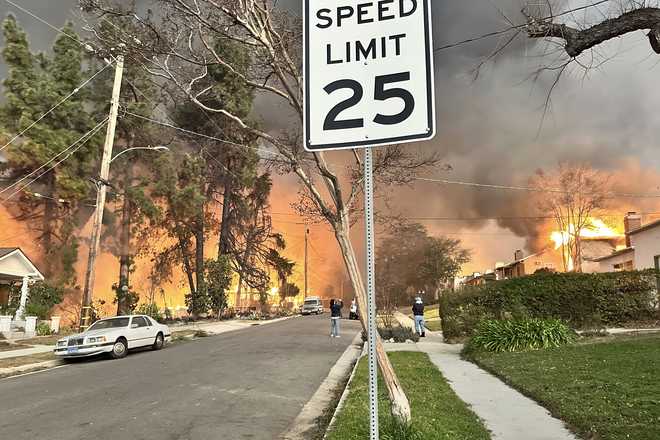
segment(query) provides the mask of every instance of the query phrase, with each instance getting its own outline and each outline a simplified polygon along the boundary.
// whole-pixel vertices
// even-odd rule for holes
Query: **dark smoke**
[[[640,173],[658,168],[660,157],[657,153],[660,114],[657,110],[660,94],[657,84],[657,56],[651,51],[644,33],[640,32],[605,44],[594,54],[596,63],[609,56],[613,59],[586,75],[581,68],[569,69],[552,94],[547,116],[543,119],[544,102],[554,79],[549,73],[534,82],[528,78],[539,65],[551,63],[556,55],[541,57],[550,46],[538,41],[529,41],[523,35],[496,59],[485,66],[475,81],[473,68],[497,47],[497,36],[436,53],[436,88],[438,112],[438,135],[433,141],[414,148],[438,151],[453,168],[451,172],[438,172],[435,177],[449,179],[501,184],[526,184],[528,178],[539,168],[551,168],[561,160],[585,161],[606,171],[623,169],[623,160],[645,166],[628,168]],[[399,191],[395,208],[413,217],[505,217],[538,215],[526,192],[484,190],[420,183],[413,188]],[[442,46],[509,26],[501,12],[516,23],[522,23],[521,0],[432,0],[435,46]],[[527,243],[530,250],[537,237],[537,223],[514,220],[463,222],[425,222],[433,232],[463,234],[467,244],[476,249],[476,260],[483,266],[509,259],[516,247]],[[21,4],[37,12],[59,26],[76,6],[75,0],[59,0],[56,8],[42,0],[21,0]],[[22,14],[17,14],[38,48],[46,48],[54,36],[47,28]],[[619,182],[629,191],[646,192],[653,190],[632,177]],[[484,247],[483,237],[472,235],[484,231],[503,234],[494,246]],[[281,109],[272,103],[261,107],[260,112],[266,120],[282,113]],[[279,0],[279,6],[300,15],[301,0]],[[566,2],[571,7],[588,4],[581,0]],[[580,58],[583,63],[591,63],[591,53]],[[6,3],[0,3],[0,14],[8,10]],[[579,21],[584,15],[577,13],[574,18]],[[331,156],[341,163],[341,155]]]

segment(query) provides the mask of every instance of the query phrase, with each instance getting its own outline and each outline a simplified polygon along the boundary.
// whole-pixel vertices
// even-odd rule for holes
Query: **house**
[[[0,248],[0,304],[7,305],[9,297],[9,290],[12,285],[21,284],[21,292],[20,305],[14,318],[18,321],[22,320],[29,293],[29,285],[34,282],[39,281],[43,281],[44,277],[32,262],[20,248],[15,247],[13,248]]]
[[[517,250],[514,254],[514,261],[507,264],[499,263],[496,266],[495,272],[497,280],[502,280],[523,277],[523,276],[533,274],[540,270],[557,271],[557,266],[556,257],[550,247],[539,252],[525,257],[523,250]]]
[[[629,212],[624,219],[625,239],[625,248],[617,250],[594,260],[598,265],[598,272],[610,272],[636,270],[640,270],[654,268],[660,269],[660,219],[643,226],[641,214],[633,212]]]
[[[489,282],[492,282],[497,280],[495,273],[492,270],[487,272],[482,274],[483,273],[476,272],[464,278],[461,283],[461,287],[464,286],[477,286],[485,284]]]

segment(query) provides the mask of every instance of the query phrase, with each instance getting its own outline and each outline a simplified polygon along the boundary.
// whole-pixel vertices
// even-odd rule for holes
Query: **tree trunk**
[[[361,310],[360,319],[363,329],[367,329],[368,310],[367,303],[367,295],[357,261],[354,249],[350,240],[348,219],[346,215],[335,225],[335,235],[341,249],[343,258],[356,294],[359,309]],[[389,397],[392,405],[392,413],[395,418],[401,422],[409,425],[411,421],[411,411],[409,402],[406,396],[383,346],[380,336],[376,334],[378,364],[383,378],[388,390]]]
[[[44,254],[43,271],[47,278],[49,278],[55,275],[54,271],[53,244],[53,230],[56,219],[56,212],[57,208],[55,200],[56,194],[55,175],[52,169],[46,176],[46,193],[50,198],[44,199],[43,233],[41,239]]]
[[[194,301],[196,294],[195,281],[193,275],[193,271],[187,247],[187,241],[179,237],[178,242],[179,249],[181,253],[184,270],[187,276],[187,279],[189,284],[190,292]]]
[[[206,295],[205,281],[204,277],[205,273],[204,251],[205,229],[204,209],[202,208],[200,213],[198,214],[198,218],[196,223],[195,240],[196,244],[195,257],[195,267],[197,291],[197,296]]]
[[[237,290],[235,304],[235,311],[239,308],[241,300],[242,288],[243,281],[242,276],[242,272],[239,271],[239,277]]]
[[[234,195],[233,193],[234,189],[234,184],[232,176],[227,175],[225,179],[223,199],[223,205],[221,219],[221,224],[218,248],[218,257],[228,254],[231,248],[229,240],[230,224],[231,204],[232,206]],[[230,169],[231,165],[231,161],[227,161],[227,168]]]
[[[133,168],[132,163],[128,162],[124,182],[124,191],[120,237],[120,265],[118,289],[117,312],[118,316],[130,314],[130,309],[126,294],[128,292],[131,258],[130,252],[131,236],[131,228],[132,204],[127,192],[132,184]],[[125,285],[127,290],[122,290]]]

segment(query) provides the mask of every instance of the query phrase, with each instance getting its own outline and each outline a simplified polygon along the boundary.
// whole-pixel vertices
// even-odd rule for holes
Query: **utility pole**
[[[105,141],[101,165],[100,176],[97,182],[97,194],[96,205],[87,268],[86,272],[81,315],[81,331],[89,327],[91,318],[91,307],[93,295],[93,289],[95,277],[95,260],[99,251],[100,245],[101,231],[104,212],[109,174],[109,169],[112,156],[119,107],[119,103],[124,64],[124,58],[120,55],[116,59],[115,75],[108,124]]]
[[[305,244],[304,267],[304,298],[307,298],[308,294],[308,242],[309,228],[306,227],[305,232]]]

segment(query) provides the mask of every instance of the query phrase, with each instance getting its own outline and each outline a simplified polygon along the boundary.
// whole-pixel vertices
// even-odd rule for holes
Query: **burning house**
[[[595,271],[600,272],[609,272],[633,270],[640,270],[652,268],[660,269],[660,219],[643,225],[642,222],[642,216],[635,212],[629,212],[624,219],[625,237],[625,247],[620,248],[613,252],[595,259],[594,262],[597,266]]]

